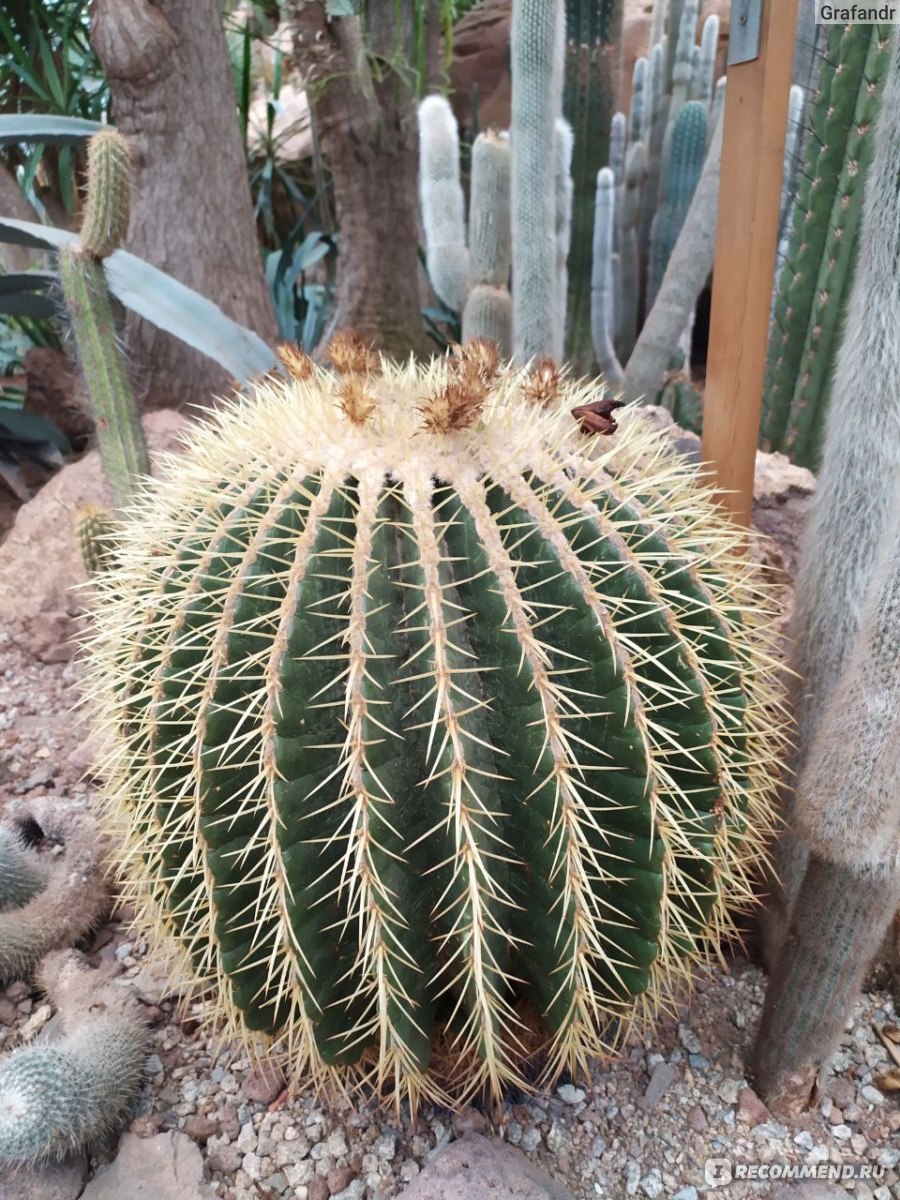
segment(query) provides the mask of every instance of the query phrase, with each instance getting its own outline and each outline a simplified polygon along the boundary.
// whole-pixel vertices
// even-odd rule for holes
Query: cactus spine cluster
[[[59,951],[44,959],[39,981],[60,1013],[63,1037],[57,1042],[22,1045],[0,1062],[0,1165],[19,1166],[57,1159],[98,1143],[103,1137],[117,1130],[126,1118],[140,1088],[146,1065],[149,1038],[134,1001],[128,1001],[126,991],[100,972],[91,971],[77,954]]]
[[[115,506],[127,506],[139,479],[149,473],[147,453],[127,365],[117,339],[116,328],[101,260],[121,246],[127,233],[129,209],[129,150],[125,137],[110,128],[97,133],[89,142],[87,197],[78,243],[59,252],[60,281],[92,407],[103,464]]]
[[[90,579],[110,565],[115,551],[115,540],[118,522],[107,510],[95,505],[85,505],[77,511],[75,518],[75,532],[80,554],[86,573]]]
[[[669,261],[684,226],[711,143],[721,97],[721,87],[713,87],[719,34],[719,18],[712,14],[704,23],[699,45],[695,44],[699,0],[683,0],[679,3],[658,0],[654,7],[649,57],[637,59],[634,70],[630,116],[615,114],[610,132],[610,167],[616,182],[613,244],[610,251],[613,282],[613,308],[607,316],[618,363],[626,365],[625,378],[642,327],[650,318]],[[694,293],[680,329],[670,336],[668,320],[656,330],[656,338],[664,327],[670,340],[661,357],[655,352],[651,360],[655,373],[644,397],[654,397],[680,342],[688,354],[694,304],[708,277],[708,269],[699,280],[692,270],[689,276]],[[710,254],[701,253],[701,260],[710,259],[714,239],[716,194],[707,189],[703,196],[702,212],[693,224],[692,245],[696,252],[700,219],[709,241]],[[650,359],[634,368],[644,384],[650,375]],[[609,362],[604,344],[595,341],[597,363]],[[596,313],[591,327],[597,333],[604,325]],[[596,265],[594,280],[604,277],[605,268]],[[607,204],[606,190],[598,188],[598,201]],[[597,212],[597,221],[606,220],[606,214]],[[595,300],[601,295],[596,288],[591,292]],[[610,381],[623,379],[614,371]]]
[[[895,654],[900,632],[900,432],[897,425],[900,390],[900,265],[896,251],[900,240],[900,39],[894,39],[866,185],[856,270],[835,375],[835,395],[842,399],[828,410],[823,461],[797,579],[792,633],[798,697],[797,789],[787,817],[803,839],[790,834],[782,840],[778,865],[790,925],[774,970],[755,1053],[758,1080],[770,1102],[789,1109],[805,1106],[822,1062],[841,1034],[870,956],[876,952],[900,902],[898,779],[900,775],[900,696]],[[864,404],[844,402],[864,386]]]
[[[748,898],[771,821],[770,770],[783,736],[770,665],[772,604],[739,548],[740,537],[636,413],[609,442],[581,431],[614,429],[603,390],[567,383],[546,359],[526,373],[499,367],[496,348],[473,342],[456,361],[379,368],[348,338],[336,357],[338,376],[307,366],[298,380],[262,382],[253,398],[217,411],[122,532],[116,566],[99,581],[89,687],[109,737],[104,804],[142,930],[154,926],[181,948],[232,1032],[268,1034],[309,1076],[371,1081],[415,1102],[422,1096],[455,1100],[524,1080],[527,1034],[520,1004],[527,996],[541,1018],[548,1079],[608,1048],[610,1020],[651,1015]],[[370,400],[363,420],[347,419],[349,383]]]
[[[890,53],[891,26],[857,23],[830,30],[827,56],[820,74],[820,89],[810,112],[813,129],[792,216],[792,230],[775,302],[763,402],[761,439],[764,449],[783,451],[800,464],[818,467],[833,373],[857,256],[865,179],[872,154],[872,133]]]

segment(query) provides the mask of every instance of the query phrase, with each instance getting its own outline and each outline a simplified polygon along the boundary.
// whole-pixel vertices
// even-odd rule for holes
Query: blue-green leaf
[[[58,143],[79,143],[105,127],[102,123],[85,119],[49,114],[21,114],[17,113],[0,115],[0,144],[23,142]]]

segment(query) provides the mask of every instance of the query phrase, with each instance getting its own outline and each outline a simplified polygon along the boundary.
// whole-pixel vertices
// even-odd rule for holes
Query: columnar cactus
[[[88,577],[93,577],[109,565],[114,554],[115,538],[119,523],[107,510],[94,505],[85,505],[77,511],[75,518],[75,532],[81,558]]]
[[[257,1031],[277,1041],[307,1078],[367,1079],[407,1097],[461,1098],[523,1080],[526,1033],[518,1001],[528,995],[544,1027],[546,1075],[583,1066],[608,1044],[610,1018],[651,1014],[747,898],[771,823],[770,768],[783,736],[769,658],[775,623],[766,590],[742,555],[739,535],[635,413],[610,441],[589,435],[615,428],[604,391],[566,382],[546,359],[526,373],[497,367],[497,348],[475,342],[455,361],[373,367],[372,356],[346,335],[332,356],[338,375],[307,366],[297,380],[270,379],[213,416],[122,532],[117,564],[99,578],[89,685],[109,740],[104,804],[142,930],[155,925],[182,948],[232,1033]]]
[[[60,1158],[96,1144],[123,1124],[140,1088],[147,1064],[148,1036],[134,1001],[102,972],[88,969],[78,954],[59,952],[49,955],[42,965],[40,983],[60,1012],[63,1037],[55,1042],[26,1044],[0,1061],[0,1164],[7,1166],[27,1165]]]
[[[116,328],[101,260],[122,245],[127,232],[129,208],[129,151],[126,139],[112,129],[98,132],[89,142],[87,199],[78,243],[59,252],[60,279],[94,417],[104,469],[116,507],[126,506],[139,479],[149,472],[148,458],[128,369],[117,339]]]
[[[592,253],[593,270],[591,299],[592,327],[594,351],[601,377],[612,387],[617,388],[621,384],[623,372],[614,347],[614,337],[617,323],[615,297],[613,250],[616,215],[616,190],[614,174],[610,168],[602,168],[597,177],[594,235]]]
[[[648,304],[651,308],[658,292],[670,258],[687,215],[704,163],[707,145],[708,117],[707,106],[698,101],[688,101],[681,108],[673,130],[670,149],[662,180],[662,198],[652,226],[647,288]]]
[[[556,121],[562,114],[565,38],[565,0],[518,0],[513,4],[510,49],[512,95],[510,132],[514,147],[511,178],[512,223],[514,359],[524,365],[537,356],[552,355],[561,359],[563,350],[559,337],[559,309],[554,190],[547,183],[554,178],[554,133]]]
[[[856,259],[864,183],[872,152],[871,132],[880,102],[881,88],[890,56],[891,26],[858,23],[832,29],[811,116],[815,136],[811,138],[795,204],[790,241],[780,276],[768,356],[761,434],[763,448],[785,451],[798,463],[817,467],[835,361]]]

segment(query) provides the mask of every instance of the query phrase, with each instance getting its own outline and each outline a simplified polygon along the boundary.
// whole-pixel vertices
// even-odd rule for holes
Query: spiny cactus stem
[[[126,238],[129,218],[129,189],[130,152],[127,139],[115,130],[107,129],[96,133],[88,142],[87,191],[86,203],[79,235],[85,251],[96,258],[104,258],[122,246]]]
[[[79,352],[95,420],[100,448],[114,503],[118,509],[127,506],[141,478],[149,474],[149,461],[126,364],[118,343],[112,309],[101,263],[80,246],[62,248],[59,257],[60,279]]]

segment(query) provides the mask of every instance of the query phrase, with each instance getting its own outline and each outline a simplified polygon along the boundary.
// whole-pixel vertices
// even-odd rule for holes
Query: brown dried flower
[[[594,434],[609,435],[615,432],[618,426],[616,421],[612,416],[613,411],[624,406],[625,402],[614,398],[607,398],[602,400],[575,407],[571,410],[573,415],[579,423],[582,432],[589,435]]]
[[[311,357],[292,343],[284,342],[276,346],[276,354],[292,378],[302,381],[311,378],[314,372],[314,365]]]
[[[373,347],[365,341],[356,330],[342,330],[335,333],[329,342],[328,351],[330,361],[339,374],[376,372],[379,368],[379,358]]]

